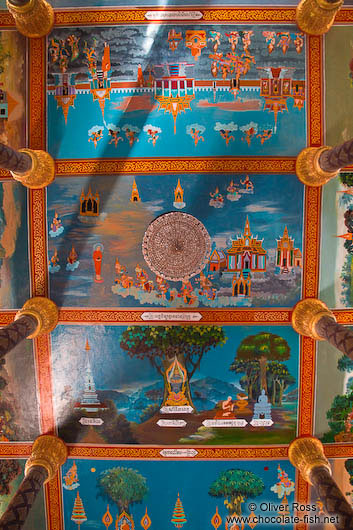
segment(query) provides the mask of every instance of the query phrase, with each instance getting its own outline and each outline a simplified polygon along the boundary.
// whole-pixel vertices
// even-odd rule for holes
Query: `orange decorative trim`
[[[31,189],[29,192],[29,226],[30,242],[31,272],[32,296],[47,296],[48,290],[48,269],[47,258],[46,235],[46,201],[44,189]]]
[[[63,507],[62,499],[61,476],[61,472],[59,469],[59,473],[49,482],[45,486],[46,517],[47,515],[47,528],[51,530],[63,530],[64,526],[62,505]]]
[[[5,326],[13,322],[17,312],[16,310],[10,311],[12,310],[8,311],[4,311],[0,312],[0,327]]]
[[[179,460],[179,458],[162,457],[160,453],[161,449],[166,449],[170,450],[177,449],[195,449],[198,453],[195,457],[183,458],[181,460],[197,460],[204,459],[208,460],[217,459],[273,459],[288,458],[288,446],[250,447],[227,447],[183,446],[169,447],[117,446],[93,446],[68,444],[69,457],[73,458],[104,459],[147,459]]]
[[[308,36],[307,57],[308,66],[307,70],[308,86],[308,96],[307,100],[309,103],[307,107],[307,117],[308,129],[307,134],[309,146],[321,146],[323,143],[323,96],[322,61],[322,38],[315,36]]]
[[[320,233],[321,213],[321,188],[317,187],[306,187],[305,199],[304,244],[304,251],[303,292],[303,298],[316,297],[318,292],[319,272]]]
[[[296,490],[295,494],[296,502],[303,505],[309,503],[309,485],[303,478],[297,470],[296,473]],[[297,523],[295,526],[295,530],[306,530],[309,526],[305,523]],[[299,517],[303,517],[303,512],[299,513],[293,513],[293,515],[298,515]]]
[[[353,321],[353,310],[351,309],[331,309],[335,316],[338,323],[343,324],[349,324],[351,325]]]
[[[341,23],[349,22],[353,22],[353,9],[351,8],[343,8],[338,11],[338,12],[335,17],[335,20],[334,25]]]
[[[45,60],[46,46],[46,39],[31,38],[29,41],[29,81],[28,85],[29,89],[29,148],[36,149],[46,150],[46,82]]]
[[[174,321],[162,321],[158,319],[146,321],[142,319],[142,314],[146,312],[160,314],[164,312],[170,314],[174,312],[179,314],[182,312],[190,313],[191,311],[186,309],[176,310],[165,310],[165,308],[159,310],[147,308],[145,309],[120,310],[104,309],[70,309],[66,308],[59,311],[59,324],[103,324],[107,325],[112,324],[144,323],[153,322],[158,322],[162,325],[169,324]],[[291,310],[285,309],[251,309],[247,310],[227,309],[218,309],[214,310],[200,309],[191,312],[202,314],[202,318],[197,322],[192,322],[193,325],[198,324],[220,323],[223,324],[262,324],[269,323],[287,325],[291,325]],[[183,321],[177,320],[173,322],[180,325],[187,323],[189,320]]]
[[[282,8],[278,7],[274,8],[268,7],[266,9],[256,7],[230,8],[202,8],[188,7],[187,12],[197,11],[202,13],[202,19],[196,21],[192,19],[183,19],[183,23],[188,22],[199,24],[213,22],[222,22],[261,23],[274,22],[295,23],[295,8]],[[145,16],[148,11],[165,11],[165,8],[154,7],[150,9],[129,8],[113,9],[101,9],[97,8],[93,9],[77,10],[63,10],[55,12],[55,26],[90,25],[114,25],[130,23],[149,23]],[[165,23],[181,22],[177,17],[161,21]],[[180,11],[180,7],[168,7],[168,12],[176,11]]]
[[[34,347],[36,364],[37,380],[37,386],[39,394],[41,432],[44,434],[54,434],[55,428],[54,411],[52,398],[53,394],[52,385],[51,356],[51,350],[50,335],[43,335],[38,337],[34,341]]]
[[[341,444],[337,443],[333,443],[331,444],[325,444],[324,447],[324,451],[327,458],[352,458],[353,450],[353,443],[343,443]]]
[[[0,458],[26,458],[30,456],[32,447],[32,443],[14,442],[9,442],[3,443],[3,441],[0,445]]]
[[[15,29],[15,23],[14,19],[10,13],[6,10],[0,12],[0,28],[3,29],[7,28],[11,28]]]
[[[236,172],[245,173],[295,173],[295,158],[277,158],[273,157],[261,158],[247,158],[243,157],[231,158],[215,158],[209,157],[207,158],[140,158],[118,159],[62,159],[56,161],[56,176],[104,175],[108,174],[135,173],[161,174],[170,173],[232,173]]]
[[[300,389],[298,413],[298,436],[311,435],[313,430],[313,417],[314,399],[315,377],[315,358],[316,344],[314,340],[308,337],[300,336],[300,342],[301,359],[300,366]]]

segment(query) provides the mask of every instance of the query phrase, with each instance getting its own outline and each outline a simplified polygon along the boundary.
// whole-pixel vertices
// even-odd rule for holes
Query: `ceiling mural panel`
[[[190,175],[135,175],[103,176],[93,180],[86,177],[57,180],[48,190],[49,269],[51,296],[60,305],[86,307],[162,307],[166,308],[225,307],[290,307],[300,299],[303,262],[302,256],[303,226],[303,186],[294,175],[226,175],[218,174]],[[171,283],[151,272],[142,254],[142,240],[149,225],[156,217],[174,210],[191,214],[203,223],[211,238],[212,247],[206,265],[201,273],[188,281]],[[275,191],[282,188],[280,197]]]
[[[53,31],[48,40],[48,149],[55,158],[113,158],[170,156],[170,138],[174,133],[173,156],[201,157],[206,156],[268,156],[275,152],[277,156],[294,156],[306,143],[305,80],[305,36],[294,26],[228,25],[166,25],[151,24],[142,25],[96,28],[94,32],[87,28],[62,28]]]
[[[299,387],[299,340],[291,327],[256,326],[248,327],[214,326],[60,326],[52,333],[54,397],[59,435],[66,441],[74,443],[185,445],[222,445],[277,444],[289,442],[296,436],[297,414]]]

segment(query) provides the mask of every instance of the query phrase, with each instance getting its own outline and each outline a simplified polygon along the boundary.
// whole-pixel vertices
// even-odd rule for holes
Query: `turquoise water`
[[[133,96],[133,91],[122,94],[111,94],[111,100],[106,100],[104,121],[98,102],[93,102],[92,94],[77,94],[75,101],[75,108],[69,108],[68,121],[66,127],[61,107],[58,108],[53,95],[48,95],[48,150],[56,158],[93,158],[104,157],[109,158],[174,156],[172,157],[239,156],[296,156],[306,143],[305,107],[300,111],[293,107],[293,99],[287,99],[288,112],[278,113],[277,132],[274,134],[274,114],[267,111],[234,111],[213,106],[213,92],[197,92],[195,98],[191,103],[191,109],[179,114],[176,120],[176,134],[174,134],[174,124],[172,115],[156,109],[156,102],[151,94],[143,94],[146,109],[129,112],[115,109],[132,96],[141,98],[141,94]],[[119,134],[123,138],[115,148],[108,133],[109,123],[121,128],[130,126],[139,130],[136,135],[137,140],[131,148],[123,130]],[[266,129],[273,129],[272,137],[261,145],[260,138],[253,137],[250,146],[242,138],[245,134],[239,128],[251,126],[256,123],[257,135]],[[230,133],[234,138],[227,146],[219,131],[215,130],[217,122],[224,124],[234,122],[236,130]],[[95,126],[103,129],[103,137],[94,148],[93,142],[89,142],[88,131]],[[203,139],[196,144],[186,128],[192,125],[201,126]],[[148,133],[143,131],[143,127],[148,124],[161,129],[154,147]],[[216,105],[234,102],[234,96],[227,92],[217,92]],[[260,99],[257,92],[239,92],[240,100]],[[260,109],[263,109],[264,101],[261,97]]]

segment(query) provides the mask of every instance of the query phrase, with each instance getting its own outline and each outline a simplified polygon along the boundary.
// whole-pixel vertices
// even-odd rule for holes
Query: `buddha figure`
[[[187,373],[185,368],[181,365],[176,356],[173,362],[166,371],[166,381],[168,392],[168,396],[164,404],[166,406],[188,406],[189,402],[185,395],[186,386],[187,378]]]

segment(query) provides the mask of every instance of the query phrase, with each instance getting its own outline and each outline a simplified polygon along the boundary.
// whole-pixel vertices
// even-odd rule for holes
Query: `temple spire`
[[[244,237],[251,237],[252,234],[251,233],[249,221],[248,217],[247,215],[244,231]]]

